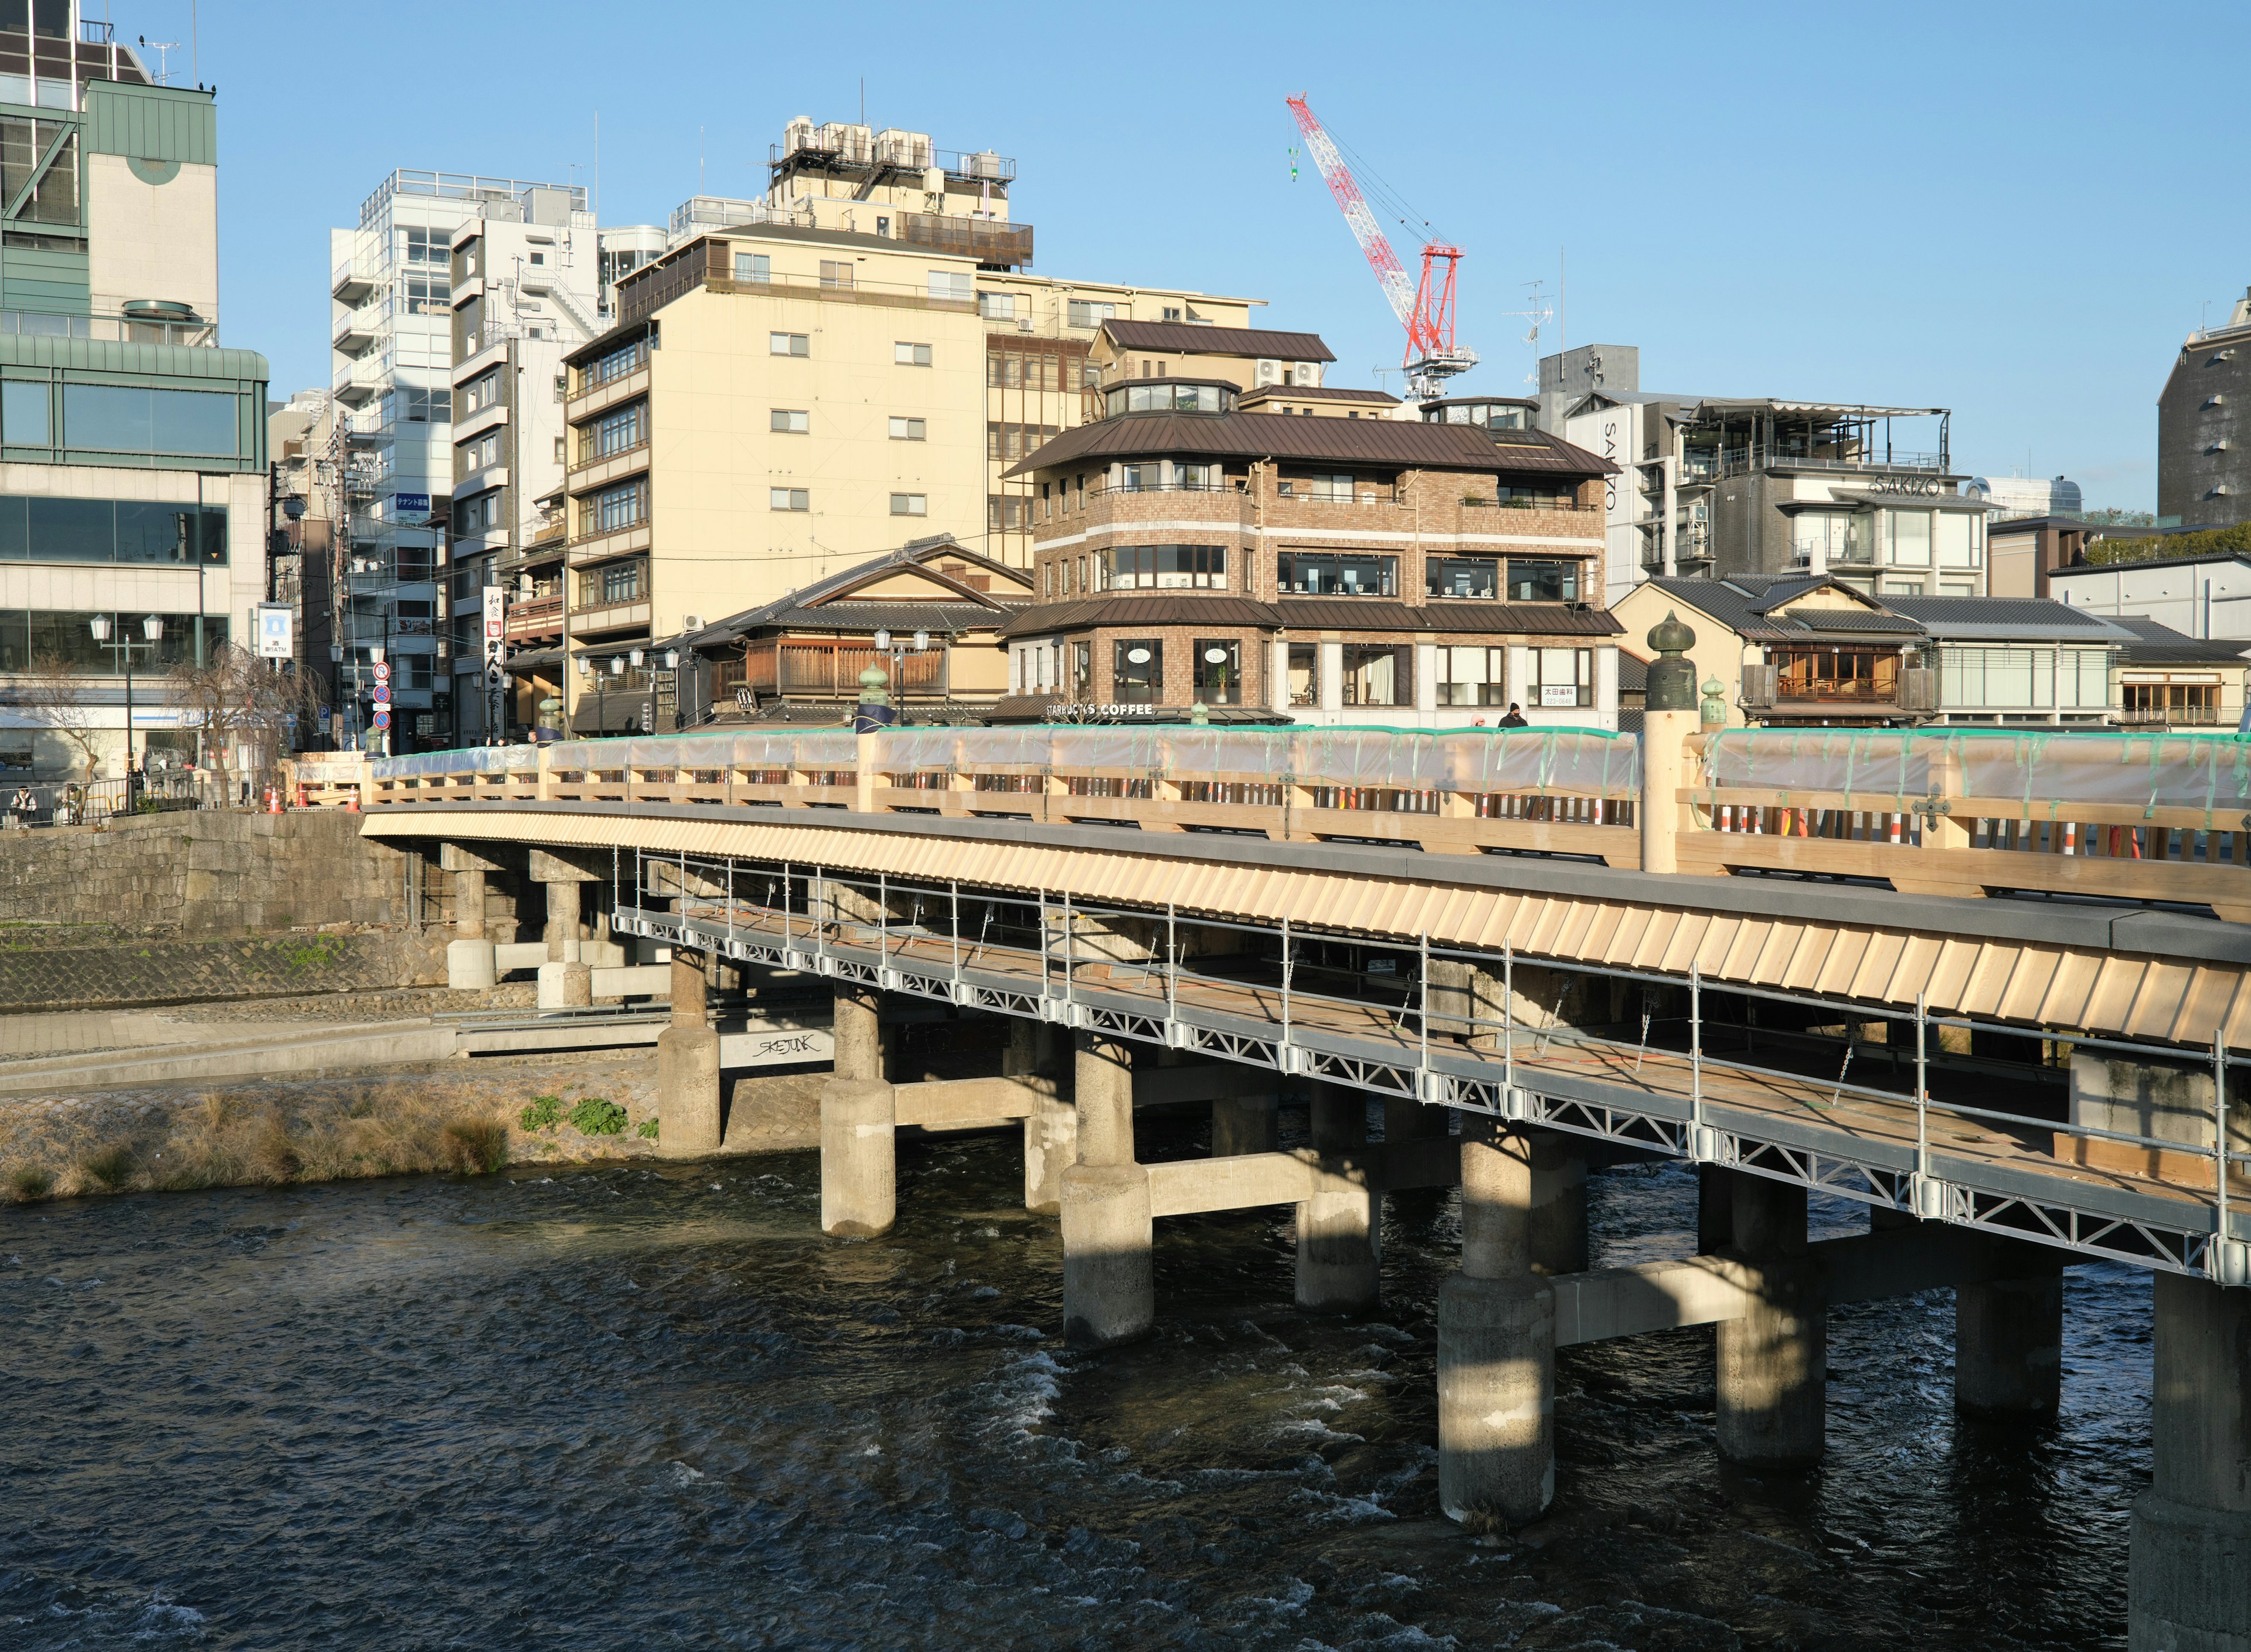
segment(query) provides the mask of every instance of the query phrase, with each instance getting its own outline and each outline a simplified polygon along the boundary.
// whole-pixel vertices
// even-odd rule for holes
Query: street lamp
[[[132,656],[135,644],[128,635],[119,635],[118,645],[124,656],[126,684],[126,727],[125,761],[128,812],[133,808],[135,771],[133,748],[134,699]],[[113,617],[104,613],[89,616],[89,628],[98,647],[109,644],[113,631]],[[159,615],[148,614],[140,622],[146,646],[152,649],[163,639],[164,622]]]
[[[894,648],[892,634],[886,628],[878,628],[872,638],[876,649],[888,657],[895,703],[904,707],[904,689],[903,665],[905,650],[904,647]],[[912,648],[918,654],[927,651],[930,642],[928,629],[919,628],[912,635]]]

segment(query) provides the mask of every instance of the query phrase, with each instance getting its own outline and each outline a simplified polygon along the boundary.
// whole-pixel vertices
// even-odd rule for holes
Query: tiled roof
[[[1398,406],[1400,398],[1383,391],[1357,388],[1267,385],[1243,392],[1240,399],[1245,406],[1255,401],[1286,399],[1365,402],[1389,406]]]
[[[780,617],[823,605],[871,577],[895,567],[914,566],[948,584],[947,577],[929,564],[941,554],[1008,580],[1013,589],[1007,595],[962,589],[961,601],[1006,614],[1029,599],[1015,593],[1013,587],[1026,577],[1022,570],[1009,568],[959,544],[951,535],[941,534],[912,540],[754,607],[711,623],[683,639],[689,647],[727,642],[762,625],[808,622]],[[920,608],[921,603],[900,606]]]
[[[1902,614],[1858,609],[1797,609],[1783,617],[1817,632],[1826,634],[1857,633],[1920,635],[1923,628],[1916,621]]]
[[[1104,329],[1117,344],[1132,350],[1175,351],[1186,354],[1215,354],[1265,359],[1329,362],[1337,358],[1317,334],[1222,327],[1180,323],[1151,323],[1113,319],[1104,323]]]
[[[2111,622],[2134,634],[2135,641],[2123,644],[2123,657],[2129,663],[2190,663],[2241,664],[2251,643],[2241,639],[2196,639],[2146,618],[2116,616]]]
[[[1900,595],[1883,598],[1886,606],[1918,621],[1930,636],[1946,638],[2022,638],[2065,637],[2075,640],[2125,642],[2134,635],[2097,615],[2052,600]]]
[[[938,634],[994,630],[1023,605],[1020,600],[994,607],[961,601],[863,601],[846,599],[817,605],[769,606],[760,610],[757,628],[784,627],[800,630],[829,630],[855,633],[886,629],[902,636],[921,628]]]
[[[1461,635],[1614,635],[1623,629],[1607,611],[1562,605],[1456,601],[1417,605],[1372,598],[1285,597],[1271,603],[1239,596],[1190,592],[1112,593],[1037,607],[1017,614],[1001,630],[1004,636],[1046,634],[1091,628],[1199,624],[1302,631],[1327,629],[1410,633],[1421,631]]]
[[[1182,454],[1347,464],[1364,463],[1495,474],[1532,472],[1588,478],[1611,473],[1614,465],[1553,437],[1535,445],[1500,448],[1479,427],[1379,419],[1308,418],[1286,420],[1259,412],[1217,415],[1165,412],[1118,415],[1067,430],[1003,473],[1010,477],[1074,461]]]

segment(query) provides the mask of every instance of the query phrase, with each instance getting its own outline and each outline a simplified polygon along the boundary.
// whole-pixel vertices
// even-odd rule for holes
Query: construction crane
[[[1403,364],[1413,397],[1427,403],[1444,394],[1444,381],[1477,365],[1476,351],[1456,344],[1454,315],[1456,271],[1463,253],[1458,246],[1433,241],[1423,246],[1420,285],[1410,285],[1408,274],[1377,224],[1359,186],[1324,128],[1301,94],[1286,100],[1315,162],[1408,337]]]

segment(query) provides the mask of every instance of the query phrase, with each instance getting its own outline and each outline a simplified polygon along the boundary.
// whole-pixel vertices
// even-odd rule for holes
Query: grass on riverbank
[[[509,1156],[508,1121],[425,1086],[399,1083],[372,1086],[352,1094],[295,1098],[285,1104],[257,1093],[218,1091],[135,1123],[62,1121],[0,1161],[0,1194],[17,1202],[104,1192],[186,1190],[218,1186],[269,1185],[426,1172],[489,1173],[502,1168]]]

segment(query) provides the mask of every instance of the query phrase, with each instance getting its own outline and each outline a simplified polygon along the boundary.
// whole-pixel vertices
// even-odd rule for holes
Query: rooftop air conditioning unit
[[[682,629],[683,633],[690,633],[699,630],[703,627],[700,616],[694,614],[683,614],[682,621]]]
[[[984,179],[998,179],[1001,175],[1001,159],[996,151],[988,150],[974,153],[966,157],[966,170],[970,177]]]
[[[786,124],[783,148],[786,155],[791,155],[811,147],[814,140],[815,127],[810,117],[800,116],[792,119]]]

